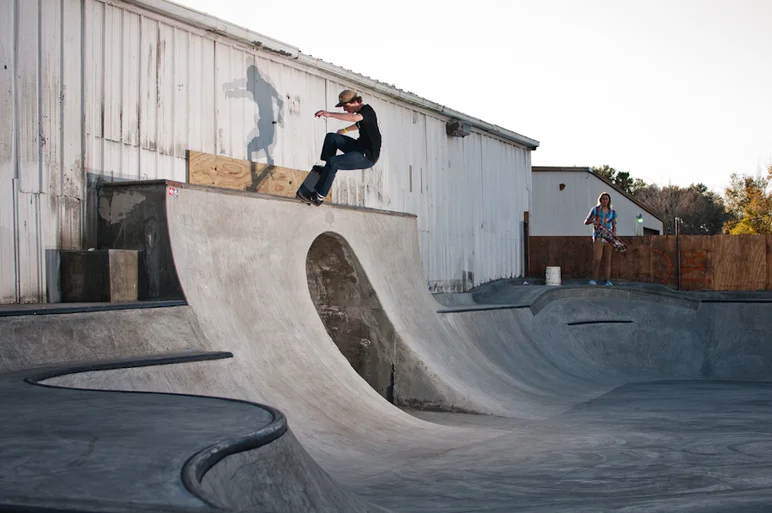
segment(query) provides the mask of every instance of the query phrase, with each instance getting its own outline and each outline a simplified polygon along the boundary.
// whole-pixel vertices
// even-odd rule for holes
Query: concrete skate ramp
[[[396,404],[509,417],[530,426],[567,416],[623,385],[664,380],[770,380],[772,353],[760,336],[768,331],[770,307],[765,303],[743,304],[709,303],[679,295],[615,289],[562,289],[547,291],[521,307],[438,313],[441,306],[429,295],[421,269],[416,219],[411,216],[331,206],[315,208],[285,200],[170,184],[175,189],[165,196],[170,243],[182,288],[210,348],[234,352],[233,360],[153,369],[138,369],[80,374],[58,381],[64,384],[220,395],[272,405],[283,411],[299,441],[325,470],[342,483],[379,503],[401,485],[419,497],[414,469],[401,474],[399,469],[422,468],[429,474],[475,461],[463,448],[484,447],[497,456],[518,447],[517,460],[531,457],[539,443],[533,434],[511,438],[510,423],[428,422],[398,409],[356,373],[336,338],[341,327],[329,324],[330,313],[347,309],[344,294],[323,297],[312,294],[314,286],[347,278],[359,284],[359,297],[369,297],[381,328],[366,342],[380,347],[376,361],[393,365],[392,397]],[[321,282],[309,284],[310,250],[320,236],[349,263],[347,274],[320,272]],[[482,484],[474,494],[476,503],[493,493]],[[509,489],[496,491],[512,499],[528,489]],[[585,424],[576,423],[572,429],[573,437]],[[471,467],[488,468],[479,459]],[[433,459],[444,466],[422,465]],[[513,445],[495,446],[506,439]]]

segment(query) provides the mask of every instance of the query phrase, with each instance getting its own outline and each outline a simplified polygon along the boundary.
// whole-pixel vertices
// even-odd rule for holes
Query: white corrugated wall
[[[57,278],[55,250],[77,248],[89,243],[90,210],[85,207],[89,189],[95,180],[158,179],[186,180],[186,149],[304,169],[316,164],[324,134],[343,125],[338,121],[313,118],[319,108],[333,109],[340,89],[351,86],[318,69],[117,0],[0,0],[0,107],[9,117],[0,129],[0,303],[55,301]],[[477,129],[465,138],[447,137],[443,115],[362,88],[362,94],[378,113],[384,138],[383,156],[373,170],[340,173],[332,193],[336,202],[418,214],[424,272],[432,290],[461,290],[490,280],[522,274],[522,217],[530,198],[530,150]]]
[[[533,171],[533,210],[530,216],[530,234],[536,236],[592,236],[592,228],[583,224],[585,219],[591,208],[597,204],[597,199],[602,192],[609,192],[612,198],[613,207],[618,214],[617,233],[622,236],[636,236],[636,216],[643,215],[643,227],[662,232],[663,228],[662,222],[633,201],[616,192],[604,182],[589,172],[575,171]],[[563,183],[564,189],[559,188]]]

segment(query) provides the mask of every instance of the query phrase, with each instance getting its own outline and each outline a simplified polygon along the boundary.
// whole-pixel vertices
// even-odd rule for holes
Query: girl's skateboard
[[[626,244],[620,239],[610,230],[601,224],[597,225],[597,232],[613,246],[615,251],[621,252],[625,252],[627,248]]]

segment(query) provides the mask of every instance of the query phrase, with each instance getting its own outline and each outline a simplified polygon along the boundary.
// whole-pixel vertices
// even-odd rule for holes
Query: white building
[[[306,170],[316,163],[324,134],[343,125],[314,118],[316,109],[333,110],[339,90],[356,87],[378,113],[384,140],[382,158],[371,171],[339,173],[332,193],[335,202],[417,214],[425,276],[432,291],[462,290],[493,279],[521,275],[523,268],[522,212],[529,210],[531,184],[530,153],[539,142],[303,54],[293,47],[164,0],[0,1],[0,109],[6,116],[0,130],[0,303],[44,301],[57,279],[56,250],[94,246],[94,184],[102,180],[186,179],[186,149]],[[448,135],[446,125],[458,119],[457,135]]]
[[[533,195],[531,212],[529,216],[529,227],[530,235],[539,236],[579,236],[592,234],[592,227],[583,224],[591,208],[595,206],[601,193],[608,192],[612,198],[612,205],[618,216],[617,225],[617,233],[622,236],[663,234],[663,221],[652,212],[606,180],[593,173],[589,167],[543,167],[533,166],[532,171]]]

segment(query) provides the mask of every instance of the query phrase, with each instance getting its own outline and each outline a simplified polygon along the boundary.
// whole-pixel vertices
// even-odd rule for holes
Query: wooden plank
[[[712,254],[714,245],[711,237],[701,236],[679,236],[680,266],[679,270],[680,276],[681,290],[709,290],[712,285],[712,279],[709,275],[708,271],[709,267],[715,269],[726,264],[718,260],[713,259]]]
[[[622,237],[622,239],[629,248],[624,253],[614,252],[612,256],[612,281],[620,279],[647,283],[651,283],[653,279],[651,272],[651,237],[635,236],[637,237]]]
[[[772,289],[772,235],[765,236],[766,248],[766,277],[765,290],[769,290]]]
[[[236,190],[249,191],[288,197],[294,197],[298,188],[308,174],[308,172],[228,157],[193,151],[188,151],[188,172],[187,181],[192,184],[218,187]],[[331,191],[325,199],[329,201],[331,197]]]
[[[588,278],[592,273],[592,249],[591,238],[586,236],[531,236],[529,244],[530,259],[529,257],[530,276],[537,278],[544,278],[547,266],[561,266],[561,278],[566,279],[577,279]]]
[[[766,289],[767,266],[766,235],[735,235],[733,236],[717,236],[707,237],[709,244],[706,253],[708,272],[706,288],[713,290],[762,290]]]
[[[677,266],[676,241],[674,236],[652,236],[650,242],[650,274],[652,283],[658,283],[675,289],[678,285],[678,273]]]

